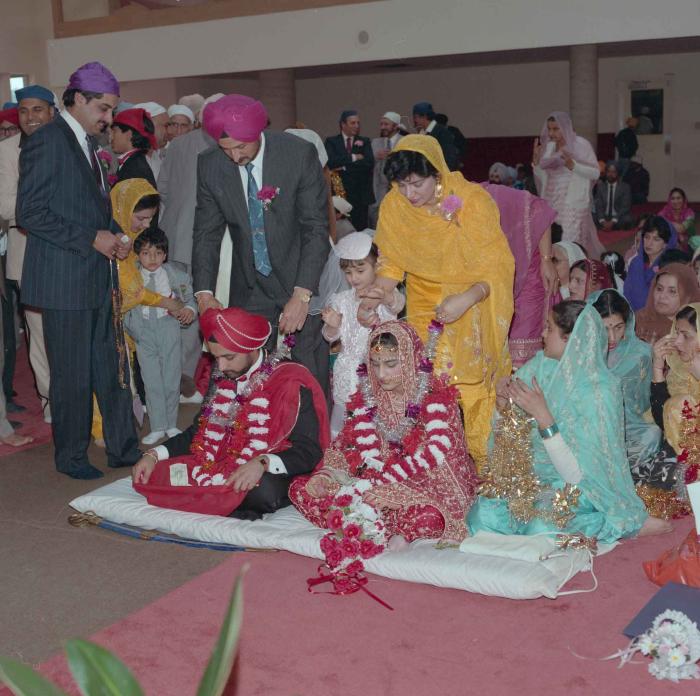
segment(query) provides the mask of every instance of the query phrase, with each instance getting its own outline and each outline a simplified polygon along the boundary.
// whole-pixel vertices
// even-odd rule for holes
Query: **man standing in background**
[[[26,245],[26,232],[16,225],[15,216],[19,175],[19,160],[22,143],[38,129],[53,119],[55,114],[55,98],[52,91],[39,85],[33,85],[17,90],[19,124],[21,132],[0,143],[0,218],[8,224],[6,277],[9,282],[8,294],[16,293],[18,298]],[[41,312],[33,307],[25,306],[24,318],[29,334],[29,360],[35,376],[37,389],[42,402],[45,421],[51,422],[49,399],[49,368],[45,345]],[[14,340],[14,316],[10,315],[12,332],[6,330],[4,334]],[[12,411],[12,402],[8,400],[9,411]]]

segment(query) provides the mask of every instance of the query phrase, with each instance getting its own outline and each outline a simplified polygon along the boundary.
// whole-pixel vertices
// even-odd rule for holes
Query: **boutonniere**
[[[112,155],[107,151],[100,148],[97,152],[96,156],[99,162],[105,173],[109,173],[113,160]]]
[[[281,188],[272,186],[264,186],[257,192],[257,199],[262,201],[264,211],[268,211],[271,207],[272,203],[279,194]]]
[[[449,222],[455,221],[456,225],[458,222],[455,218],[464,205],[461,198],[454,194],[450,194],[440,203],[440,210],[443,218]]]

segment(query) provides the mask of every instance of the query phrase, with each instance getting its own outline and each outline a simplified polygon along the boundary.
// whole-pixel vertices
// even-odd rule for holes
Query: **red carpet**
[[[8,420],[20,422],[22,426],[16,429],[18,434],[34,437],[34,442],[19,448],[0,444],[0,457],[6,456],[50,442],[52,438],[51,426],[44,422],[41,402],[37,393],[33,374],[30,367],[26,346],[23,342],[17,352],[16,366],[13,386],[18,395],[15,400],[18,404],[25,406],[27,410],[21,413],[8,413]]]
[[[114,651],[133,668],[149,696],[191,696],[195,689],[216,636],[234,579],[243,562],[252,564],[245,583],[245,607],[236,696],[327,696],[334,694],[377,696],[458,696],[483,693],[492,696],[515,694],[649,696],[673,693],[679,696],[698,694],[698,681],[674,684],[656,681],[647,671],[647,662],[618,669],[617,662],[579,659],[572,652],[594,658],[608,655],[628,643],[621,630],[658,588],[645,579],[640,562],[653,558],[687,534],[691,520],[676,522],[676,532],[667,536],[628,542],[595,562],[600,585],[597,592],[552,600],[512,601],[371,577],[370,588],[396,609],[391,613],[362,593],[346,597],[309,595],[304,580],[315,574],[317,561],[283,552],[275,554],[236,553],[219,566],[91,638]],[[58,655],[43,665],[42,670],[70,692],[64,659]],[[575,579],[575,586],[588,587],[589,577]]]

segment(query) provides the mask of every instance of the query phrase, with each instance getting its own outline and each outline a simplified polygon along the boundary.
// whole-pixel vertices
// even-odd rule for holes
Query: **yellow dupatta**
[[[395,183],[382,202],[375,241],[380,251],[378,275],[397,281],[407,280],[407,319],[426,342],[428,322],[435,318],[435,309],[447,296],[463,292],[479,281],[488,282],[490,289],[489,297],[473,306],[457,321],[446,326],[437,348],[436,373],[447,373],[460,392],[469,447],[475,459],[484,458],[495,399],[495,383],[502,376],[509,374],[511,369],[507,338],[513,312],[514,259],[500,225],[499,210],[483,187],[465,180],[461,173],[449,171],[439,144],[432,136],[410,135],[401,139],[392,152],[407,150],[420,153],[437,169],[442,187],[442,197],[457,196],[463,205],[452,221],[423,207],[414,207],[399,191]]]
[[[135,178],[121,181],[116,184],[110,193],[114,218],[124,232],[133,242],[139,233],[131,230],[131,220],[134,210],[141,198],[159,193],[146,179]],[[145,288],[142,276],[137,265],[138,255],[132,250],[126,259],[118,262],[120,288],[122,295],[122,315],[139,305],[157,306],[162,299],[161,295]]]
[[[664,405],[663,410],[664,432],[665,438],[678,454],[681,450],[680,443],[682,436],[682,412],[685,400],[694,408],[700,401],[700,382],[690,371],[687,363],[683,362],[678,355],[674,354],[666,359],[669,369],[666,380],[670,397]],[[700,343],[700,303],[691,303],[685,306],[692,307],[696,313],[696,329]],[[674,319],[671,330],[671,335],[676,336],[676,320]]]

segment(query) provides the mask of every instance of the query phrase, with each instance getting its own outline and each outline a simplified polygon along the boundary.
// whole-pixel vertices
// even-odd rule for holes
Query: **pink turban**
[[[249,97],[242,95],[232,94],[224,97],[206,106],[203,113],[203,126],[207,133],[217,141],[226,136],[242,142],[255,142],[268,124],[268,114],[262,103]]]

